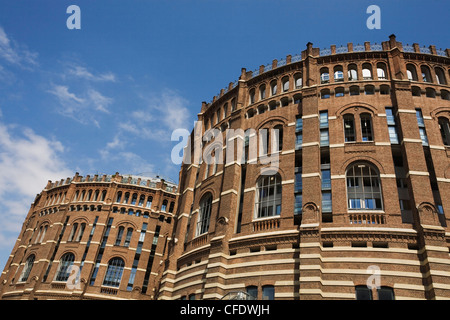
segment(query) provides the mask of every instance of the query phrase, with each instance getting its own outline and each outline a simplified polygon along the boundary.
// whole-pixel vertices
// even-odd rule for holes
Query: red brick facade
[[[247,139],[244,133],[225,138],[228,129],[256,130],[256,137],[260,138],[259,129],[282,128],[282,148],[278,151],[270,138],[268,150],[278,154],[280,162],[265,181],[263,175],[269,164],[263,164],[260,157],[249,156],[242,162],[230,157],[217,165],[194,160],[182,166],[179,185],[180,195],[175,227],[157,299],[220,299],[230,292],[245,291],[260,299],[355,299],[360,286],[367,288],[368,280],[376,284],[364,293],[377,300],[387,296],[397,299],[450,299],[449,217],[450,211],[450,144],[448,123],[450,118],[450,52],[434,48],[402,45],[393,35],[381,44],[349,45],[322,51],[308,43],[301,55],[287,57],[250,73],[243,69],[238,82],[232,84],[210,103],[204,103],[198,116],[202,133],[215,128],[223,133],[223,140],[203,139],[202,151],[217,145],[226,154],[232,140],[251,144],[253,133]],[[191,141],[203,138],[193,135]],[[238,148],[236,142],[233,147],[236,154]]]
[[[161,179],[116,175],[90,176],[83,177],[76,174],[73,178],[49,183],[33,202],[17,241],[0,279],[0,299],[7,299],[153,299],[158,281],[164,249],[169,238],[173,223],[173,214],[176,210],[177,186]],[[79,269],[78,279],[74,276]]]

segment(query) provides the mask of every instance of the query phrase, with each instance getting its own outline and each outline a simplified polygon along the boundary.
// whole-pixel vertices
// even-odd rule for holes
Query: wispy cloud
[[[0,25],[0,58],[9,63],[15,65],[25,68],[29,69],[34,67],[38,65],[37,59],[38,57],[38,53],[30,51],[27,47],[15,41],[8,36],[3,28]]]
[[[68,70],[68,74],[73,76],[87,80],[96,81],[104,81],[115,82],[116,80],[116,76],[112,72],[102,73],[96,75],[91,72],[85,67],[77,65],[70,65]]]
[[[95,89],[90,88],[86,91],[80,94],[76,94],[70,91],[68,86],[64,85],[51,85],[51,88],[47,91],[56,97],[59,103],[57,108],[57,112],[62,115],[73,119],[83,124],[93,123],[100,128],[100,124],[94,116],[96,111],[107,114],[110,113],[108,108],[114,101],[113,99],[105,96]]]

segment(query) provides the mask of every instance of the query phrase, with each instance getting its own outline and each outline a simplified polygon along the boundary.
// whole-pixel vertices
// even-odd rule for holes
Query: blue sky
[[[374,1],[356,0],[325,1],[279,0],[88,0],[38,0],[0,0],[0,270],[4,267],[34,196],[45,187],[47,180],[53,181],[73,176],[76,171],[81,174],[112,173],[158,175],[177,182],[179,167],[171,162],[170,153],[175,144],[170,138],[173,130],[179,128],[191,130],[202,101],[208,101],[230,82],[238,79],[242,67],[253,70],[276,59],[300,53],[309,41],[319,48],[355,43],[387,41],[390,34],[395,33],[399,42],[449,48],[448,26],[450,2],[442,0],[419,1],[415,0]],[[66,27],[67,9],[72,4],[81,8],[81,30],[70,30]],[[381,8],[381,30],[366,28],[367,7],[374,4]]]

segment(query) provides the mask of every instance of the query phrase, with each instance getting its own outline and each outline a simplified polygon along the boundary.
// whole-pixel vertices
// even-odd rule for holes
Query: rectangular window
[[[390,142],[393,144],[397,144],[399,143],[397,131],[395,126],[390,126],[388,127]]]
[[[322,111],[319,113],[320,127],[321,128],[328,128],[328,112],[326,111]]]
[[[329,134],[327,129],[321,129],[320,132],[320,146],[329,146]]]

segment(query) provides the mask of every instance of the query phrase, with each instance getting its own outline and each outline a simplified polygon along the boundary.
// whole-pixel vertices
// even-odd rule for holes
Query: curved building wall
[[[91,176],[82,177],[77,174],[72,178],[49,183],[33,202],[17,241],[0,279],[0,299],[153,299],[161,270],[160,264],[173,223],[173,214],[176,210],[177,186],[162,179],[115,175]]]
[[[435,48],[403,45],[393,36],[381,44],[349,45],[321,50],[308,43],[301,55],[290,56],[249,73],[243,68],[238,82],[232,83],[209,103],[203,103],[188,149],[189,153],[181,169],[179,186],[180,194],[173,233],[157,299],[220,299],[232,291],[245,291],[259,299],[354,299],[366,294],[378,300],[388,296],[397,299],[450,299],[449,247],[450,233],[448,217],[450,212],[450,97],[450,51]],[[260,129],[269,129],[268,146],[258,143],[266,139]],[[215,160],[200,159],[200,151]],[[377,288],[366,291],[370,279]],[[207,136],[214,131],[217,138]]]

